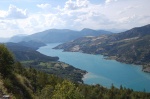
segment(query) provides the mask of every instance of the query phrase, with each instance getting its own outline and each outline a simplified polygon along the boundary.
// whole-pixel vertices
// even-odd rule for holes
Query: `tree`
[[[57,84],[55,87],[55,88],[52,99],[84,99],[84,98],[81,94],[79,90],[72,82],[65,80],[60,84]]]
[[[46,73],[40,72],[38,73],[37,82],[39,86],[38,86],[40,89],[44,87],[45,87],[45,86],[48,82],[47,78],[48,80],[48,75]]]
[[[19,74],[24,74],[25,70],[22,66],[23,65],[19,62],[16,62],[14,65],[14,71]]]
[[[54,87],[50,85],[46,85],[41,91],[40,99],[51,99],[53,95]]]
[[[6,45],[1,44],[0,47],[0,72],[3,78],[4,77],[5,77],[11,74],[13,69],[14,60],[12,55],[9,51],[5,46]]]

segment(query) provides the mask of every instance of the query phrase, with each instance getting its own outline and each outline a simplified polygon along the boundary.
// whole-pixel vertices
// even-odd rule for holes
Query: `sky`
[[[0,37],[9,37],[20,34],[26,34],[30,35],[31,34],[49,29],[64,29],[81,30],[84,28],[89,28],[98,30],[103,29],[101,30],[122,29],[130,29],[134,27],[138,27],[146,25],[150,23],[150,0],[0,0]]]

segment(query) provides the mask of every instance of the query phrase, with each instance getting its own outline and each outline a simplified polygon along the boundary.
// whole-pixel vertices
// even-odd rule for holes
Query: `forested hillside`
[[[120,33],[116,34],[106,35],[94,37],[86,37],[80,38],[70,42],[62,44],[54,48],[59,49],[64,49],[64,51],[78,51],[86,53],[95,54],[101,54],[115,60],[126,63],[133,64],[143,65],[143,71],[150,72],[150,25],[146,25],[146,26],[134,28],[130,30]]]
[[[150,97],[150,93],[145,93],[143,89],[143,92],[136,92],[131,89],[127,89],[121,86],[120,87],[119,89],[114,87],[113,84],[110,89],[108,89],[100,85],[88,85],[76,83],[71,82],[71,81],[60,78],[54,75],[52,75],[42,72],[36,70],[32,68],[24,68],[21,64],[20,62],[16,62],[13,58],[12,54],[10,53],[4,45],[0,45],[0,99],[4,95],[8,95],[13,99],[149,99]]]
[[[57,61],[60,59],[57,57],[53,57],[47,56],[42,54],[37,51],[36,50],[35,45],[31,46],[30,44],[33,44],[30,42],[26,42],[26,43],[21,45],[20,43],[5,43],[5,44],[10,51],[14,53],[13,54],[15,59],[15,61],[20,61],[23,65],[25,67],[37,69],[37,70],[45,72],[50,74],[54,74],[58,76],[59,77],[65,78],[75,82],[79,82],[83,83],[82,78],[85,73],[86,75],[86,71],[82,70],[81,70],[70,65],[63,62]],[[38,46],[40,45],[42,44],[38,44]]]
[[[6,44],[7,48],[13,52],[16,60],[19,61],[26,61],[37,60],[46,61],[44,60],[49,61],[56,61],[60,58],[56,57],[50,57],[42,54],[35,50],[34,44],[33,47],[27,47],[29,46],[25,44],[27,43],[21,45],[20,43],[6,43],[5,46]]]
[[[34,48],[32,49],[37,50],[39,47],[46,46],[46,44],[42,42],[36,41],[30,40],[32,41],[23,41],[17,43],[19,44],[27,47]]]

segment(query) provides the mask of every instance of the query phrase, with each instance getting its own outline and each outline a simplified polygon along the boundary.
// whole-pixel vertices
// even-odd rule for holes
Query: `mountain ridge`
[[[64,51],[73,51],[78,52],[78,51],[91,54],[101,54],[108,57],[112,59],[112,58],[118,61],[131,64],[143,65],[143,71],[145,71],[145,69],[150,67],[150,26],[149,24],[141,27],[138,27],[128,30],[124,32],[113,34],[100,36],[94,37],[87,37],[79,38],[71,42],[68,42],[55,47],[57,49],[64,49]],[[149,70],[148,72],[150,72]]]
[[[47,60],[52,61],[56,61],[60,58],[56,57],[50,57],[42,54],[37,51],[33,48],[21,45],[22,44],[17,43],[13,43],[9,42],[11,43],[5,43],[5,44],[10,51],[13,52],[15,57],[16,61],[23,61],[38,60],[44,61]]]
[[[113,33],[105,30],[95,30],[86,28],[80,31],[78,31],[67,29],[51,29],[40,32],[26,36],[15,36],[10,39],[10,42],[14,42],[29,41],[39,41],[45,43],[57,43],[70,41],[76,39],[80,37],[89,36],[96,36],[105,34],[109,34]]]

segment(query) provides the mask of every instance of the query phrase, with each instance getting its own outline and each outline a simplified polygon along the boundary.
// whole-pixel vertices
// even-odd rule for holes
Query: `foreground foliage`
[[[90,85],[75,83],[72,82],[58,77],[53,75],[48,74],[40,71],[38,71],[32,68],[26,68],[22,67],[21,63],[17,62],[10,64],[6,62],[8,61],[3,58],[7,56],[11,56],[10,52],[6,49],[4,45],[0,45],[0,51],[1,59],[4,59],[5,61],[2,66],[2,62],[4,61],[0,61],[1,67],[1,68],[5,67],[5,68],[4,69],[6,75],[8,76],[3,75],[4,71],[0,71],[0,90],[3,94],[7,94],[11,95],[12,98],[17,99],[149,99],[150,97],[150,93],[140,92],[133,91],[132,89],[127,89],[120,86],[120,89],[116,88],[112,85],[113,86],[109,89],[106,88],[100,85]],[[7,70],[8,69],[10,72],[7,74],[7,71],[6,72],[5,69]],[[3,56],[2,57],[2,53],[5,53],[5,55]],[[9,67],[12,67],[11,70],[9,70]],[[7,68],[5,66],[6,64],[8,68]],[[4,49],[6,50],[1,50]]]

